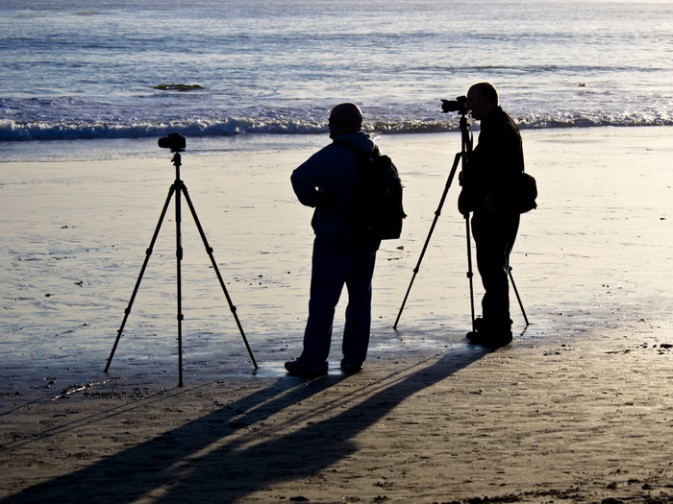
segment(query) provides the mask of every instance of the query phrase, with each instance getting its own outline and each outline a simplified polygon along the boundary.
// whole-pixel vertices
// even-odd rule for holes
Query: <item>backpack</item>
[[[368,236],[379,240],[398,239],[401,234],[403,220],[406,216],[403,206],[403,187],[397,170],[390,157],[381,154],[377,146],[370,155],[360,151],[345,142],[334,142],[339,145],[357,154],[359,159],[359,164],[355,180],[353,208],[351,219],[354,226]]]
[[[537,207],[536,199],[538,195],[537,184],[534,177],[523,171],[519,176],[514,189],[514,198],[516,210],[520,213],[525,213]]]

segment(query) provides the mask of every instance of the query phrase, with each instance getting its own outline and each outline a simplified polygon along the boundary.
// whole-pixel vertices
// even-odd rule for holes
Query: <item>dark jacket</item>
[[[345,147],[337,144],[337,142],[344,142],[365,153],[371,153],[375,147],[374,142],[363,131],[336,136],[333,143],[323,148],[294,170],[291,176],[291,181],[294,192],[301,203],[315,209],[311,223],[317,239],[331,246],[346,250],[365,247],[377,249],[380,242],[362,236],[354,224],[353,205],[353,198],[356,173],[359,163],[358,154]]]
[[[459,209],[464,215],[470,211],[479,211],[488,210],[502,212],[512,212],[509,202],[513,185],[517,180],[517,176],[524,171],[524,160],[521,136],[518,128],[511,117],[501,107],[497,107],[480,121],[480,133],[477,145],[469,157],[466,171],[463,175],[462,182],[463,188],[459,200]]]

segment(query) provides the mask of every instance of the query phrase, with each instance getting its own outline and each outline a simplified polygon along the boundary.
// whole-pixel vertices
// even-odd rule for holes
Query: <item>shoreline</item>
[[[160,135],[134,138],[100,138],[25,140],[4,140],[0,143],[6,147],[5,154],[0,164],[12,164],[90,161],[115,161],[139,159],[152,161],[161,158],[170,158],[170,152],[157,146]],[[214,135],[192,136],[186,133],[187,148],[184,152],[185,160],[191,156],[222,156],[238,152],[275,152],[289,150],[313,150],[321,147],[328,140],[326,127],[323,132],[289,133],[243,133],[228,135]],[[555,138],[569,134],[582,136],[583,131],[590,137],[607,135],[611,136],[625,132],[630,132],[638,136],[641,131],[647,136],[654,132],[653,136],[663,135],[672,129],[673,125],[659,124],[630,125],[530,127],[520,126],[523,138]],[[431,138],[443,137],[447,151],[460,149],[460,130],[457,125],[451,129],[423,131],[368,131],[375,138],[397,143],[395,139],[421,140]],[[471,129],[476,139],[479,132],[479,122],[472,122]]]
[[[173,175],[169,152],[150,160],[59,163],[0,164],[4,200],[3,225],[10,246],[5,247],[4,355],[23,365],[49,366],[41,357],[70,368],[88,356],[88,369],[107,360]],[[539,179],[540,208],[525,215],[512,257],[514,279],[540,336],[558,334],[557,326],[577,333],[599,327],[598,320],[612,316],[611,298],[632,290],[616,303],[639,304],[628,297],[667,293],[663,272],[634,274],[628,263],[639,264],[642,254],[671,253],[661,232],[670,234],[666,158],[673,150],[667,143],[668,128],[524,131],[524,145],[528,170]],[[311,210],[298,204],[289,186],[289,171],[329,139],[311,137],[317,144],[299,148],[184,155],[183,174],[218,265],[257,360],[283,361],[300,347],[310,275]],[[383,150],[393,157],[403,176],[407,214],[402,240],[382,243],[374,279],[373,350],[430,353],[436,348],[460,342],[469,323],[464,221],[454,209],[459,186],[451,188],[396,333],[391,328],[431,225],[454,154],[447,145],[460,146],[460,134],[392,135],[377,138]],[[183,288],[185,351],[198,369],[208,370],[207,359],[215,357],[216,367],[250,370],[250,361],[186,207],[183,211],[185,251]],[[128,369],[140,366],[174,367],[176,358],[174,223],[168,212],[111,369],[127,358]],[[522,331],[522,317],[512,295],[512,315],[516,331]],[[587,290],[581,296],[555,288],[554,283]],[[561,307],[557,315],[546,306],[549,291]],[[475,302],[479,314],[479,278],[475,271]],[[587,272],[606,277],[599,283],[587,278]],[[621,268],[623,277],[612,278],[614,266]],[[648,200],[633,197],[639,187]],[[31,336],[31,345],[21,345],[21,338]],[[94,372],[89,381],[107,378]],[[226,351],[212,354],[223,343]],[[648,188],[650,175],[656,190]]]
[[[70,368],[90,356],[88,368],[107,360],[174,173],[169,152],[151,146],[157,156],[152,159],[0,164],[3,201],[1,224],[5,231],[4,264],[4,354],[14,362],[48,365],[41,356]],[[665,165],[673,151],[667,140],[670,128],[650,128],[523,131],[527,170],[539,179],[540,207],[522,217],[522,225],[513,254],[513,274],[527,310],[537,324],[538,336],[558,334],[557,326],[576,333],[592,329],[612,314],[611,299],[630,291],[615,303],[639,303],[629,297],[668,295],[665,270],[636,272],[631,266],[652,254],[671,255],[665,239],[670,233],[669,185]],[[310,273],[311,211],[297,203],[289,184],[289,172],[329,138],[311,135],[311,145],[257,151],[185,152],[182,173],[245,332],[259,361],[282,361],[299,347],[305,316]],[[393,157],[403,177],[407,214],[402,239],[382,244],[374,279],[373,349],[411,351],[417,346],[425,356],[436,347],[461,341],[469,322],[464,220],[456,213],[457,183],[450,190],[396,333],[391,330],[438,205],[461,136],[456,134],[386,135],[376,138],[382,149]],[[185,350],[197,367],[206,368],[204,360],[213,359],[220,366],[249,369],[249,359],[187,208],[183,209],[184,260]],[[176,337],[174,222],[168,211],[112,368],[124,357],[132,365],[174,366]],[[512,317],[519,332],[523,321],[512,296]],[[549,308],[547,296],[561,306],[557,315]],[[478,315],[479,279],[475,273],[475,297]],[[561,287],[567,284],[571,290],[586,290],[579,296]],[[586,273],[605,278],[593,281]],[[104,378],[94,372],[91,381]],[[635,197],[640,190],[646,199]]]

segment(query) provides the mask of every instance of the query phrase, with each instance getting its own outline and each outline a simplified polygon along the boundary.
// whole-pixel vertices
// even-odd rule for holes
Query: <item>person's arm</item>
[[[318,157],[314,155],[292,172],[291,179],[292,187],[299,201],[303,204],[310,207],[323,207],[326,203],[325,183],[321,174],[320,165]]]

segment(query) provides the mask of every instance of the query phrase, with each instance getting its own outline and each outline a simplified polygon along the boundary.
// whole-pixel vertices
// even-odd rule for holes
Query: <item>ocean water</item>
[[[63,1],[43,0],[3,0],[0,4],[0,145],[6,161],[49,155],[64,148],[38,142],[52,140],[156,138],[174,130],[189,137],[217,139],[245,135],[299,135],[325,132],[328,108],[341,101],[353,101],[363,106],[369,130],[377,132],[425,132],[457,129],[456,114],[441,114],[440,100],[464,95],[471,82],[489,80],[499,88],[503,105],[525,129],[617,125],[673,125],[673,1],[609,0],[379,0],[334,2],[322,0],[142,0]]]
[[[441,113],[441,100],[464,95],[471,83],[488,79],[500,89],[503,105],[525,130],[526,156],[543,189],[541,209],[526,222],[516,246],[516,277],[534,326],[525,338],[574,334],[626,320],[645,305],[667,313],[670,304],[662,266],[670,255],[670,189],[664,132],[673,124],[673,1],[529,0],[292,1],[288,0],[97,0],[1,0],[0,5],[0,200],[2,309],[0,391],[26,379],[38,380],[78,371],[82,382],[101,375],[173,174],[168,152],[158,149],[156,139],[176,130],[189,138],[185,174],[255,353],[265,367],[282,376],[282,363],[300,347],[310,272],[310,211],[295,202],[287,174],[311,149],[324,145],[328,110],[342,100],[361,104],[370,131],[387,137],[386,148],[403,170],[408,214],[404,240],[382,251],[376,283],[376,353],[437,351],[458,340],[469,323],[465,280],[464,229],[448,205],[405,314],[401,333],[389,329],[427,233],[451,157],[459,146],[458,115]],[[190,374],[222,373],[222,369],[247,370],[246,355],[185,208],[185,327]],[[170,215],[113,367],[173,377],[175,254]],[[642,126],[624,136],[607,126]],[[586,162],[598,144],[602,149],[588,173]],[[12,161],[65,161],[21,166],[18,171]],[[585,128],[586,138],[570,133],[569,128]]]

